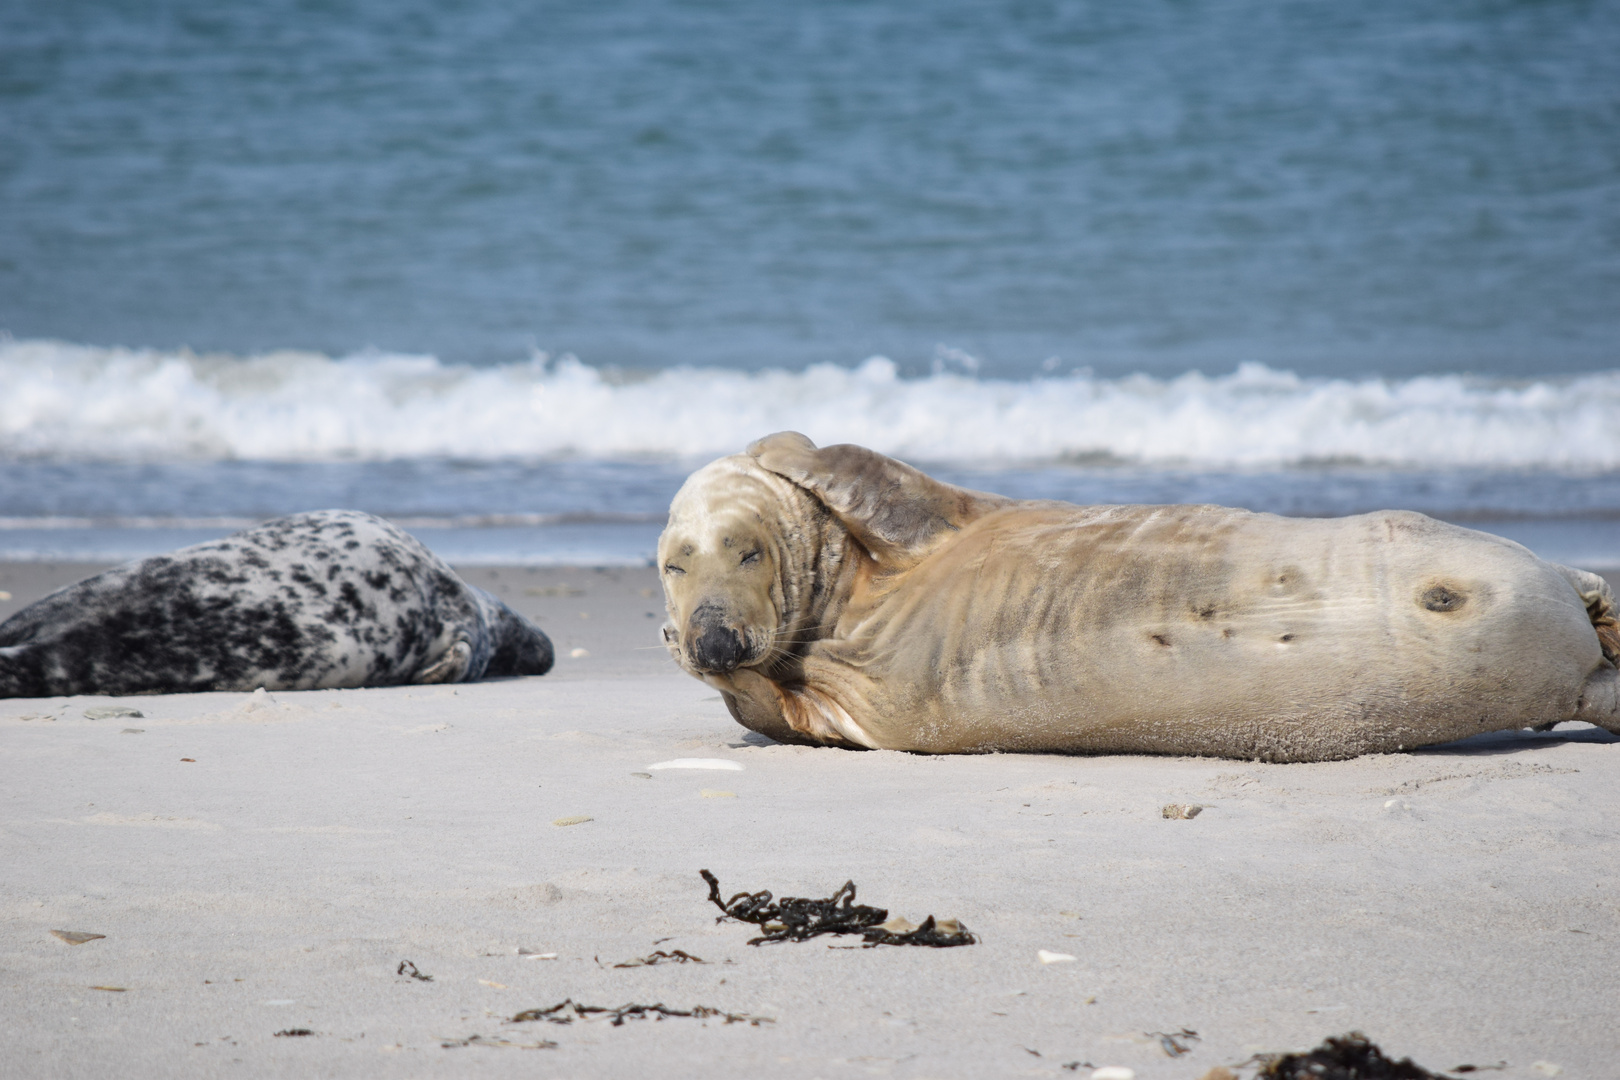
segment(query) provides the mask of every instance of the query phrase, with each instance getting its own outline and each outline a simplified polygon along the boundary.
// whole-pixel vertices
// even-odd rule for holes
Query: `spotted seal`
[[[680,666],[720,690],[736,720],[785,741],[931,752],[1042,750],[1199,754],[1285,761],[1322,760],[1422,746],[1484,732],[1583,719],[1620,733],[1620,644],[1611,589],[1599,576],[1546,562],[1513,542],[1402,510],[1308,521],[1215,506],[1089,506],[1010,499],[940,483],[909,466],[859,446],[817,447],[802,435],[781,432],[696,472],[676,496],[658,549],[669,617],[665,639]]]
[[[270,689],[285,690],[456,682],[494,676],[544,674],[553,665],[553,647],[543,632],[490,595],[467,584],[416,539],[384,520],[358,511],[326,510],[283,517],[220,540],[125,564],[59,590],[0,622],[0,697]]]

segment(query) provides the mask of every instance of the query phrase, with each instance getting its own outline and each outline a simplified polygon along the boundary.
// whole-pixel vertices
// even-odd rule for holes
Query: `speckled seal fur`
[[[284,690],[454,682],[497,676],[543,674],[553,665],[553,646],[540,630],[489,595],[465,582],[414,538],[386,521],[358,511],[326,510],[283,517],[226,538],[126,564],[59,590],[0,623],[0,697],[267,689]]]

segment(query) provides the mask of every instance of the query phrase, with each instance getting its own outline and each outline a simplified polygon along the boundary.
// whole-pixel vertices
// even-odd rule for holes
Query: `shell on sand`
[[[646,767],[648,771],[668,770],[670,769],[697,770],[743,771],[744,767],[741,763],[726,759],[702,758],[679,758],[652,764]]]

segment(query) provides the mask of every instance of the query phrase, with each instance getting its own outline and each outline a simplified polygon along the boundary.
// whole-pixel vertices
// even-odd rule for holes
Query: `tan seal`
[[[681,667],[719,689],[738,722],[778,740],[931,752],[1034,750],[1202,754],[1284,761],[1322,760],[1412,748],[1485,732],[1584,719],[1620,733],[1613,594],[1601,577],[1542,561],[1519,544],[1408,512],[1386,511],[1336,519],[1295,519],[1214,506],[1089,506],[1009,499],[940,483],[909,466],[855,445],[818,448],[799,433],[777,433],[696,472],[677,494],[658,550],[669,615],[665,641]]]

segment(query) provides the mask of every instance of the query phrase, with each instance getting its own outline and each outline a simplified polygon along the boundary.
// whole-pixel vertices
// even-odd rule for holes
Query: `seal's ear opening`
[[[866,448],[847,443],[819,450],[811,440],[797,432],[780,432],[753,442],[746,451],[760,466],[795,483],[820,499],[881,565],[906,566],[922,559],[940,539],[1011,501],[1001,496],[973,491],[937,481],[913,467]]]

